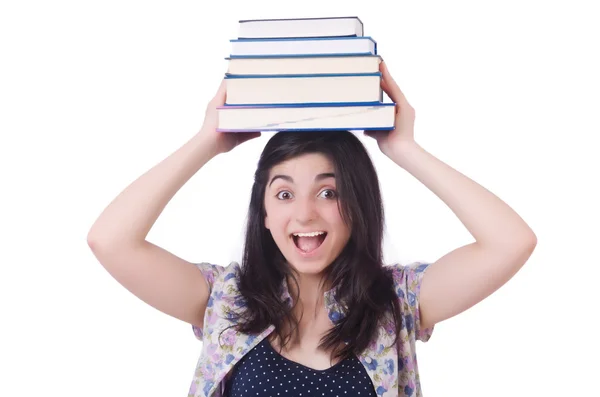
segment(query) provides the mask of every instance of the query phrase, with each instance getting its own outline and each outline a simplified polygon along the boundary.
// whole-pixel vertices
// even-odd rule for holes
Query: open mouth
[[[327,235],[327,232],[318,232],[314,233],[299,233],[299,235],[295,233],[291,235],[294,243],[299,250],[304,253],[310,253],[314,251],[320,247],[324,241]]]

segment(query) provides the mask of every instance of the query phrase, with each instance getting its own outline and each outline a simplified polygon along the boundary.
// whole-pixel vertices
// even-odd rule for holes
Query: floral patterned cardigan
[[[206,263],[197,263],[197,267],[203,274],[210,288],[210,295],[205,315],[203,328],[191,326],[197,339],[203,342],[201,354],[197,363],[188,397],[222,397],[228,375],[237,362],[274,330],[274,325],[270,326],[258,335],[239,334],[230,326],[235,325],[230,314],[241,307],[242,301],[236,282],[240,266],[237,262],[231,262],[227,267]],[[392,264],[394,283],[401,309],[402,325],[399,342],[395,346],[391,344],[395,337],[393,324],[380,327],[378,336],[358,358],[364,366],[372,381],[377,395],[385,397],[422,396],[415,346],[417,340],[424,342],[428,341],[434,328],[420,329],[419,304],[419,292],[423,275],[429,264],[418,262],[407,265]],[[325,292],[324,299],[330,320],[334,322],[344,316],[344,308],[334,300],[334,290]],[[284,281],[282,300],[291,302],[292,299]]]

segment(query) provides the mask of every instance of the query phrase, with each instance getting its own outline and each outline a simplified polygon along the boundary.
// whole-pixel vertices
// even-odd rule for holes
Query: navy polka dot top
[[[364,367],[358,359],[354,357],[344,360],[325,370],[316,370],[290,360],[279,354],[265,338],[241,360],[235,367],[227,385],[225,397],[371,397],[376,397],[373,385]]]

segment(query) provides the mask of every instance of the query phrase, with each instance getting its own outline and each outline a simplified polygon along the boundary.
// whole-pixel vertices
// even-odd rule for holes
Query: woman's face
[[[338,206],[338,201],[333,164],[325,155],[315,153],[303,155],[278,164],[271,169],[265,193],[265,207],[266,211],[265,226],[271,233],[275,242],[290,265],[302,274],[319,274],[340,254],[350,237],[350,228],[343,222]]]

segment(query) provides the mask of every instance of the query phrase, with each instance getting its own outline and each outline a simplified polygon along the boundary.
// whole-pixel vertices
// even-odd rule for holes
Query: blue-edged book
[[[305,74],[249,75],[243,75],[225,74],[227,92],[226,105],[296,104],[339,103],[343,102],[352,103],[380,103],[383,98],[383,92],[381,88],[381,72],[372,73],[340,73],[318,74]]]
[[[395,112],[395,103],[374,103],[345,103],[330,103],[310,104],[306,103],[288,104],[265,104],[258,106],[239,106],[225,105],[218,108],[218,131],[223,132],[287,131],[338,130],[390,130],[394,128]]]
[[[230,53],[230,57],[253,56],[280,56],[284,55],[302,57],[302,56],[324,54],[329,55],[333,54],[352,55],[377,55],[377,43],[372,37],[366,36],[359,37],[322,37],[300,38],[277,38],[243,39],[230,39],[231,48]]]
[[[227,74],[239,75],[310,74],[355,73],[374,73],[378,72],[380,68],[381,58],[379,55],[350,55],[336,54],[314,55],[315,54],[301,57],[281,55],[279,56],[262,56],[228,57],[224,58],[228,62]]]
[[[360,36],[364,36],[364,27],[362,22],[357,16],[342,16],[340,17],[287,18],[277,19],[253,19],[239,20],[238,34],[238,38],[275,38],[298,37],[339,37]]]

